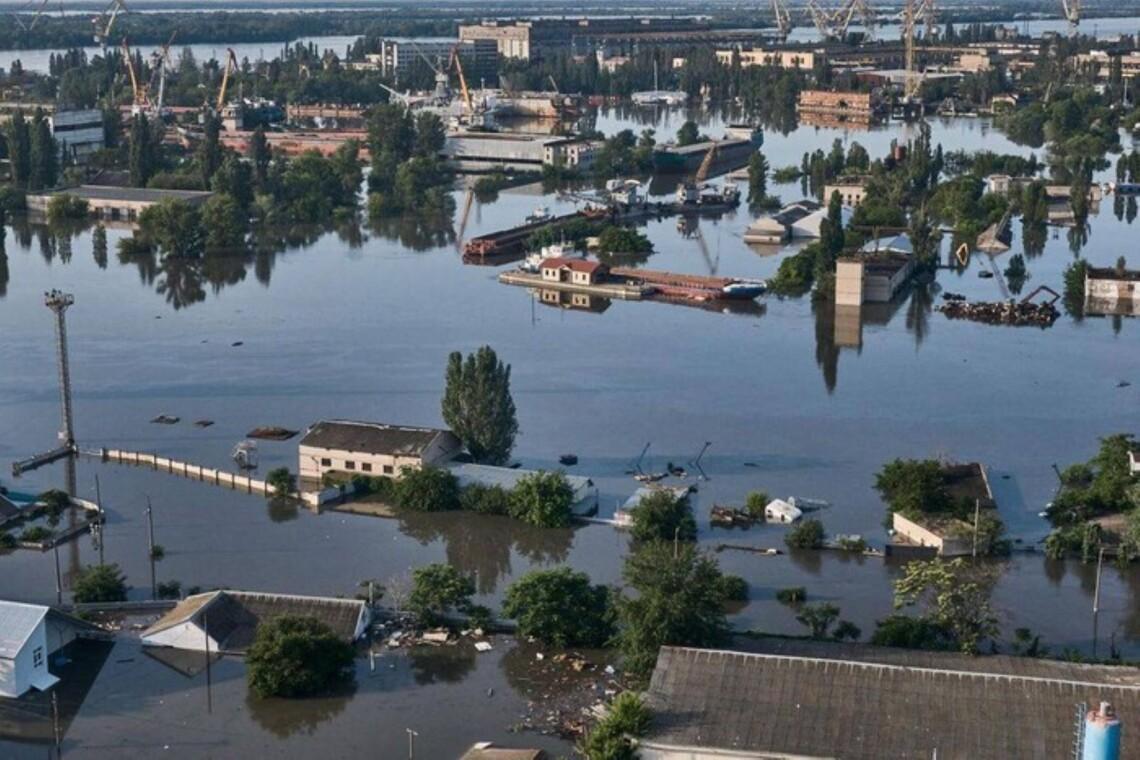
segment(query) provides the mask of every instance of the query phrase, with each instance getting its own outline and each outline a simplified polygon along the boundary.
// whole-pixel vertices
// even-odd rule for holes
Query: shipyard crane
[[[14,12],[14,18],[23,31],[31,31],[36,25],[43,14],[50,0],[29,0]],[[21,15],[32,11],[32,20],[27,24],[24,23]]]
[[[453,47],[451,53],[451,64],[455,69],[459,80],[463,102],[467,109],[470,118],[474,119],[475,111],[471,94],[467,84],[457,47]]]
[[[170,49],[177,34],[177,30],[171,34],[166,44],[151,54],[151,77],[147,86],[148,99],[149,93],[157,90],[157,96],[153,105],[156,113],[160,116],[164,105],[165,88],[167,71],[170,66]]]
[[[915,59],[915,37],[917,18],[916,0],[905,0],[902,30],[904,36],[905,56],[904,96],[908,102],[917,97],[920,85],[920,81],[917,74]]]
[[[231,74],[239,69],[235,53],[232,48],[227,48],[227,56],[219,92],[216,103],[216,111],[220,113],[225,104],[225,99]]]
[[[780,40],[787,39],[794,26],[790,12],[783,0],[772,0],[772,8],[775,20],[775,24]]]
[[[825,40],[841,40],[845,38],[856,13],[860,14],[864,21],[866,36],[872,36],[875,22],[874,14],[867,0],[844,0],[839,7],[832,9],[823,7],[820,0],[808,0],[807,9],[809,17]]]
[[[99,44],[105,51],[113,28],[119,14],[127,12],[127,7],[124,0],[112,0],[106,9],[99,15],[91,19],[94,27],[94,41]]]
[[[1062,9],[1064,16],[1068,22],[1070,33],[1075,35],[1080,22],[1082,6],[1081,0],[1061,0],[1062,4]]]
[[[132,90],[132,114],[136,115],[148,109],[149,105],[149,100],[146,86],[141,84],[137,73],[135,69],[134,62],[127,38],[125,36],[122,41],[121,46],[124,62],[130,78]]]

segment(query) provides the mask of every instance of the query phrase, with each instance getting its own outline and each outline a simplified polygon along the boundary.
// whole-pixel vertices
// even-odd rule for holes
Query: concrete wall
[[[144,466],[182,476],[253,493],[271,495],[274,491],[265,481],[226,471],[205,467],[151,454],[110,449],[102,449],[100,453],[104,460]]]
[[[940,556],[949,557],[966,555],[971,553],[973,543],[969,539],[940,535],[895,512],[892,516],[892,526],[898,536],[913,544],[937,549]]]
[[[839,260],[836,264],[835,297],[837,306],[861,306],[864,301],[864,263],[857,261],[845,261]]]

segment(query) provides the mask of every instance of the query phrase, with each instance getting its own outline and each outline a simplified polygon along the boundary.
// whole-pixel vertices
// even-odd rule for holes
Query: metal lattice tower
[[[1063,13],[1069,24],[1069,28],[1070,34],[1075,35],[1080,22],[1082,8],[1082,4],[1081,0],[1062,0],[1062,7]]]
[[[917,16],[915,0],[906,0],[904,8],[903,30],[905,49],[905,72],[904,95],[908,100],[913,98],[917,95],[919,88],[919,80],[917,74],[915,62],[915,39]]]
[[[68,354],[65,312],[74,302],[74,296],[57,290],[45,293],[45,305],[56,314],[56,335],[62,414],[62,427],[59,436],[64,447],[74,448],[75,442],[73,423],[72,400]]]

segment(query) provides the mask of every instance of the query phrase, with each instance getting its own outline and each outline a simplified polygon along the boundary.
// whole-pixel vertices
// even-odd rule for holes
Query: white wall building
[[[31,689],[46,691],[58,682],[58,678],[49,672],[48,662],[50,656],[85,632],[99,630],[92,625],[44,606],[5,601],[0,601],[0,697],[18,698]]]
[[[774,499],[765,506],[764,513],[766,522],[787,523],[793,523],[802,517],[802,511],[792,504],[780,499]]]
[[[462,450],[462,444],[454,434],[447,430],[420,427],[398,426],[369,422],[341,420],[319,421],[309,429],[299,443],[299,472],[302,478],[320,479],[326,472],[358,473],[370,476],[397,476],[403,467],[418,468],[447,462]]]

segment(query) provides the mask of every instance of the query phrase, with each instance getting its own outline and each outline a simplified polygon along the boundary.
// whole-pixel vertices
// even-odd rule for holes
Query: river
[[[782,546],[783,528],[764,525],[745,532],[709,528],[712,503],[740,503],[751,488],[830,501],[821,516],[828,533],[861,533],[879,547],[886,541],[883,504],[872,486],[875,470],[892,457],[946,457],[988,465],[1003,520],[1022,545],[1033,545],[1049,528],[1038,516],[1057,483],[1051,467],[1089,459],[1102,435],[1140,430],[1140,322],[1063,316],[1051,329],[997,327],[949,320],[930,309],[947,290],[990,301],[1001,297],[996,280],[977,276],[990,260],[978,255],[964,271],[940,270],[935,287],[914,290],[894,305],[868,308],[860,325],[837,325],[831,309],[800,299],[766,298],[762,314],[733,314],[659,303],[615,302],[580,312],[537,304],[526,290],[497,283],[495,268],[463,266],[453,239],[467,198],[459,188],[451,229],[343,229],[305,239],[291,248],[209,271],[118,262],[113,246],[127,231],[110,229],[111,259],[103,268],[93,258],[90,232],[60,241],[43,230],[7,230],[9,280],[0,295],[0,460],[9,461],[54,446],[59,414],[52,320],[41,294],[54,287],[76,294],[69,323],[77,434],[83,445],[142,450],[228,468],[231,448],[255,425],[302,428],[321,418],[341,417],[436,425],[447,353],[490,344],[510,364],[521,430],[515,454],[524,466],[554,468],[563,452],[579,454],[574,472],[596,480],[605,517],[638,486],[625,472],[648,441],[647,470],[690,461],[710,441],[694,503],[702,545]],[[166,548],[157,576],[191,586],[351,595],[363,579],[387,579],[429,562],[446,561],[476,576],[480,602],[496,605],[510,581],[530,569],[565,563],[588,571],[597,582],[618,583],[628,538],[606,525],[544,531],[474,514],[435,514],[386,519],[284,508],[250,496],[146,470],[82,460],[77,470],[80,495],[93,495],[97,476],[108,512],[105,558],[123,566],[137,599],[149,595],[145,506],[154,504],[156,541]],[[784,586],[805,585],[812,600],[833,602],[868,635],[891,608],[891,582],[900,571],[879,559],[802,552],[773,557],[729,550],[717,554],[723,567],[750,582],[749,603],[731,617],[735,627],[794,634],[803,630],[774,594]],[[1030,627],[1050,649],[1092,652],[1093,566],[1018,553],[1004,562],[994,598],[1007,638],[1016,627]],[[681,237],[670,218],[643,227],[657,248],[647,266],[701,274],[770,277],[788,251],[745,246],[740,237],[754,215],[745,209],[699,222],[708,258],[694,237]],[[1140,655],[1140,572],[1106,567],[1101,592],[1099,646]],[[803,152],[858,140],[876,157],[909,133],[902,124],[867,131],[809,127],[766,135],[764,150],[774,168],[798,163]],[[0,597],[50,603],[56,598],[52,555],[19,551],[0,557]],[[494,203],[472,203],[464,238],[518,223],[539,204],[570,211],[572,203],[529,186],[503,191]],[[1092,218],[1083,256],[1101,266],[1134,252],[1136,206],[1117,211],[1109,198]],[[946,148],[1025,153],[983,119],[933,119],[933,140]],[[1064,232],[1051,230],[1042,255],[1027,259],[1027,292],[1042,284],[1061,290],[1061,272],[1073,258]],[[597,115],[600,130],[654,126],[662,137],[674,133],[687,113],[609,110]],[[261,444],[262,469],[296,465],[296,441]],[[65,482],[60,463],[7,484],[35,493]],[[77,568],[98,558],[86,536],[62,551],[66,584]],[[799,184],[769,185],[786,202],[802,197]],[[714,135],[722,122],[707,112],[691,113]],[[178,425],[150,424],[158,413],[180,416]],[[190,426],[200,417],[216,421],[209,429]],[[1017,221],[1011,254],[1022,251]]]

